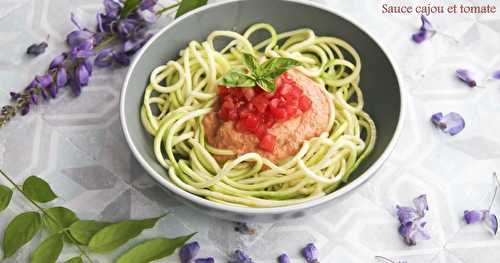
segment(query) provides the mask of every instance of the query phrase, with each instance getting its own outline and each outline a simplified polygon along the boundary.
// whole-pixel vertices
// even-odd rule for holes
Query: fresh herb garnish
[[[260,65],[254,56],[248,53],[243,53],[244,63],[250,74],[246,74],[240,69],[234,69],[225,74],[221,83],[227,87],[251,87],[258,86],[267,92],[273,92],[276,88],[274,83],[274,79],[289,69],[293,67],[302,65],[302,63],[294,59],[288,58],[272,58]]]
[[[179,8],[177,10],[175,17],[176,18],[190,11],[207,4],[207,0],[183,0],[185,1],[181,1]]]
[[[57,196],[46,181],[41,178],[34,176],[28,177],[20,187],[6,174],[0,170],[1,175],[32,204],[39,210],[22,213],[13,218],[8,224],[3,235],[2,247],[4,258],[11,257],[21,248],[28,243],[41,232],[47,232],[51,234],[41,242],[31,255],[31,262],[55,263],[60,255],[65,243],[70,243],[78,248],[80,255],[66,260],[65,263],[83,263],[85,258],[85,262],[93,262],[87,251],[102,253],[111,251],[121,246],[140,234],[144,230],[154,227],[163,216],[159,217],[140,220],[127,220],[114,223],[89,220],[79,220],[78,216],[71,210],[62,206],[43,208],[41,204],[54,200]],[[192,237],[195,233],[171,239],[165,238],[156,238],[142,243],[123,253],[117,261],[123,263],[130,262],[139,263],[162,258],[172,254],[176,249],[180,247]],[[9,187],[0,184],[0,212],[10,204],[13,192]]]

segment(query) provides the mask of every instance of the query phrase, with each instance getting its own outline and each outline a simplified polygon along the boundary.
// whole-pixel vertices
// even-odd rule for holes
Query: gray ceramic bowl
[[[270,221],[280,219],[299,217],[321,209],[327,209],[330,202],[336,202],[371,177],[387,158],[394,147],[402,126],[403,110],[403,102],[397,70],[391,60],[380,45],[359,26],[343,15],[314,4],[287,0],[236,0],[210,5],[186,14],[164,28],[149,41],[133,62],[125,79],[121,96],[120,110],[122,127],[128,143],[135,157],[153,178],[182,201],[208,214],[225,219],[236,220]],[[212,30],[235,30],[241,33],[250,25],[258,22],[269,22],[280,32],[305,27],[313,29],[318,35],[335,36],[344,39],[356,48],[362,59],[361,86],[366,100],[366,110],[372,117],[377,125],[378,137],[374,151],[362,164],[350,178],[350,182],[333,193],[318,199],[292,206],[276,208],[249,208],[235,207],[216,203],[184,191],[169,181],[166,170],[157,163],[152,150],[153,139],[143,128],[140,121],[139,110],[142,103],[143,93],[151,71],[156,67],[177,58],[179,50],[185,47],[190,40],[203,41]]]

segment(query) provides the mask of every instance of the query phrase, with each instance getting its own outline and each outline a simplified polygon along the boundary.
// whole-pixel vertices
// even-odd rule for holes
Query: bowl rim
[[[314,207],[340,197],[346,194],[359,186],[373,176],[375,172],[379,169],[393,151],[402,131],[406,109],[405,97],[400,71],[389,52],[379,43],[379,41],[348,15],[337,12],[328,7],[314,2],[297,0],[278,0],[284,2],[288,2],[310,6],[326,11],[338,16],[352,24],[372,39],[387,58],[395,73],[400,95],[400,105],[399,116],[395,131],[389,143],[377,160],[364,172],[351,182],[339,189],[324,196],[297,204],[279,207],[261,208],[245,207],[233,206],[214,202],[186,191],[176,185],[168,179],[156,172],[142,156],[137,149],[130,135],[125,116],[125,96],[129,81],[139,61],[150,45],[165,32],[186,18],[208,9],[216,8],[222,5],[238,2],[244,2],[249,0],[229,0],[220,2],[209,4],[189,12],[174,20],[160,30],[146,43],[133,60],[128,70],[121,90],[119,111],[120,113],[120,123],[128,145],[134,156],[145,170],[160,184],[176,195],[209,209],[221,210],[239,214],[254,215],[269,215],[298,212],[306,209]]]

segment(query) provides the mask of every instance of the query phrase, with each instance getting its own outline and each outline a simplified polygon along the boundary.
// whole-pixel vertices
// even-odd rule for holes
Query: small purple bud
[[[457,71],[456,69],[456,74],[457,78],[458,78],[464,82],[470,87],[475,87],[477,84],[475,80],[473,78],[471,74],[468,70],[464,69],[458,69]]]
[[[114,52],[113,55],[114,60],[118,63],[123,66],[128,66],[130,63],[130,57],[124,52]]]
[[[48,46],[49,45],[45,42],[42,42],[38,44],[33,44],[28,47],[26,53],[29,55],[37,56],[45,52],[45,51]]]
[[[473,224],[479,222],[483,220],[484,216],[483,212],[475,210],[465,210],[464,213],[464,220],[465,220],[467,224]]]
[[[80,86],[85,86],[89,83],[88,82],[90,75],[86,67],[82,64],[81,64],[76,68],[75,73],[75,82],[79,83]]]
[[[66,69],[64,67],[60,67],[62,68],[59,68],[56,74],[56,86],[58,87],[62,87],[66,85],[68,81],[68,78]]]
[[[97,55],[94,61],[94,64],[98,67],[108,67],[112,65],[113,59],[113,52],[111,48],[107,48],[100,51]]]
[[[112,17],[116,17],[118,16],[121,9],[121,5],[116,1],[112,0],[104,0],[103,2],[105,9],[106,16],[107,15]]]
[[[181,263],[191,263],[191,261],[195,258],[198,253],[200,249],[198,242],[194,241],[196,242],[193,242],[186,244],[180,249],[179,254],[180,259]]]
[[[21,108],[21,115],[23,116],[29,113],[30,107],[28,103],[26,103],[24,107]]]
[[[53,69],[62,66],[67,56],[66,53],[63,53],[57,56],[52,60],[50,64],[49,69]]]
[[[199,258],[194,260],[195,263],[213,263],[215,262],[214,258],[210,257],[206,258]]]
[[[419,30],[417,33],[412,34],[412,40],[418,44],[419,44],[426,40],[427,39],[427,35],[426,31]]]
[[[20,94],[15,92],[10,92],[11,99],[12,101],[16,101],[20,96]]]
[[[500,79],[500,70],[493,72],[493,76],[492,74],[493,79]]]
[[[227,262],[229,263],[253,263],[252,259],[249,257],[242,251],[238,249],[233,252],[231,256],[232,256],[230,261]]]
[[[45,88],[49,86],[53,81],[52,76],[49,74],[44,74],[46,75],[36,76],[35,79],[39,84],[42,87],[40,88]]]
[[[157,4],[157,0],[142,0],[142,2],[140,4],[139,9],[142,10],[151,9]]]
[[[52,85],[49,87],[48,88],[49,95],[53,98],[56,98],[58,90],[57,86],[53,84],[54,85]]]
[[[302,254],[308,263],[319,263],[319,258],[318,260],[319,253],[317,249],[313,243],[309,243],[303,248],[302,253]]]
[[[68,45],[73,48],[77,47],[81,49],[88,49],[92,48],[93,42],[93,37],[94,33],[84,30],[75,30],[68,34],[66,40]],[[85,48],[83,47],[87,47],[90,46],[90,48]]]
[[[291,263],[291,261],[288,255],[284,253],[282,254],[278,257],[278,262],[281,263]]]

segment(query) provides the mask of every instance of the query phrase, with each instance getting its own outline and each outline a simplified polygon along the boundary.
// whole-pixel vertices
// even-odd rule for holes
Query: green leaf
[[[32,254],[31,257],[31,263],[55,263],[61,252],[63,248],[63,234],[58,233],[51,236],[44,240]]]
[[[253,73],[258,75],[259,71],[259,65],[257,61],[254,56],[248,53],[243,53],[244,61],[245,64]]]
[[[29,176],[24,182],[22,188],[23,191],[26,196],[36,202],[45,203],[53,200],[58,197],[52,190],[50,186],[46,181],[39,177],[35,176]]]
[[[79,244],[88,245],[92,237],[98,232],[105,227],[112,224],[108,222],[102,222],[91,220],[81,220],[73,223],[69,228],[71,234]]]
[[[190,11],[207,4],[207,0],[182,0],[178,9],[177,10],[175,17],[176,18]]]
[[[83,259],[80,257],[74,257],[65,261],[63,262],[66,263],[84,263]]]
[[[9,188],[3,185],[0,185],[0,212],[7,208],[11,200],[13,193],[13,191]]]
[[[123,254],[117,259],[116,263],[146,263],[163,258],[170,255],[174,253],[175,250],[185,244],[195,233],[185,236],[178,237],[173,239],[163,238],[157,238],[148,240],[134,247],[127,251]]]
[[[262,75],[260,76],[267,78],[271,78],[273,79],[277,77],[289,69],[293,67],[302,65],[302,63],[294,59],[288,58],[272,58],[261,65]]]
[[[43,216],[43,222],[48,228],[50,233],[52,234],[61,232],[64,229],[69,227],[70,225],[79,220],[75,213],[69,209],[64,207],[54,207],[52,208],[44,209],[45,212],[50,215],[50,219],[45,213]],[[65,235],[65,241],[71,242],[71,240]],[[54,222],[54,220],[57,221],[58,222]]]
[[[15,217],[8,225],[4,233],[2,248],[3,247],[4,258],[9,257],[16,253],[16,251],[30,241],[39,231],[41,227],[41,219],[40,215],[36,212],[25,212]]]
[[[99,253],[108,252],[124,244],[133,238],[139,235],[143,230],[147,229],[152,228],[161,217],[156,217],[158,218],[153,218],[141,220],[128,220],[116,223],[103,228],[92,237],[89,243],[89,247],[91,251]]]
[[[240,71],[238,70],[232,70],[227,73],[224,76],[222,80],[222,84],[228,87],[252,87],[256,85],[255,79],[254,79],[250,76],[246,75]]]
[[[122,18],[126,18],[131,12],[137,8],[141,2],[141,0],[125,0],[123,8],[121,9],[120,16]]]
[[[274,82],[274,80],[270,78],[260,78],[262,79],[257,79],[256,83],[259,87],[267,92],[273,92],[276,88]]]

